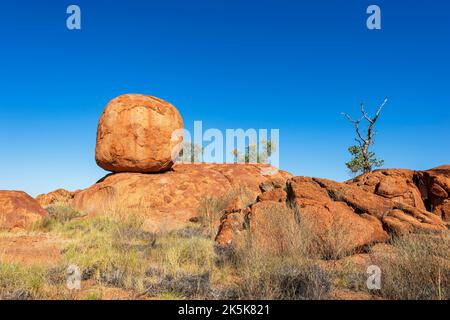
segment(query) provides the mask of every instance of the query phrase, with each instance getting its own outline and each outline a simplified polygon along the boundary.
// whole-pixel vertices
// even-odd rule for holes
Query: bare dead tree
[[[341,113],[354,125],[357,137],[354,139],[359,145],[349,147],[349,151],[354,157],[351,162],[346,163],[347,167],[354,173],[361,171],[364,173],[371,172],[373,167],[381,167],[385,161],[376,159],[375,154],[370,151],[370,146],[374,144],[374,139],[375,133],[374,126],[379,117],[382,110],[388,100],[387,96],[378,108],[374,117],[370,117],[366,112],[364,106],[364,102],[361,102],[360,109],[362,115],[360,119],[356,120],[352,119],[347,113]],[[360,125],[363,120],[367,121],[368,125],[365,134],[363,134]]]

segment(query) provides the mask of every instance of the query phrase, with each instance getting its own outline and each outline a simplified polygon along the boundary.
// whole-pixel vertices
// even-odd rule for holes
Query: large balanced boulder
[[[97,164],[103,169],[114,172],[138,172],[145,173],[166,171],[171,168],[180,150],[183,138],[179,131],[184,128],[182,118],[176,107],[161,99],[143,94],[125,94],[111,100],[106,107],[101,116],[98,126],[95,156]]]
[[[36,200],[24,192],[20,191],[10,191],[8,190],[4,191],[0,190],[0,229],[5,230],[10,230],[18,228],[25,228],[47,216],[48,214],[39,204]]]
[[[259,185],[263,183],[268,183],[273,180],[280,180],[284,182],[292,175],[280,170],[266,170],[272,168],[268,165],[256,164],[176,164],[172,170],[156,174],[126,173],[119,173],[108,175],[96,184],[87,189],[81,191],[76,194],[73,201],[75,207],[87,214],[112,214],[119,211],[128,214],[139,214],[145,216],[147,228],[155,231],[163,229],[168,230],[174,229],[182,226],[192,218],[197,217],[200,201],[209,196],[220,197],[235,188],[245,186],[252,195],[254,202],[260,192]]]

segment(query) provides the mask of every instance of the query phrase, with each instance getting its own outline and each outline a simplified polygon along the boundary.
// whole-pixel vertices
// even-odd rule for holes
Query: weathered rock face
[[[99,121],[95,156],[97,164],[103,169],[114,172],[137,172],[144,173],[165,171],[171,168],[173,164],[172,156],[178,154],[181,148],[182,136],[172,136],[175,131],[184,128],[181,116],[177,109],[169,103],[156,97],[138,94],[125,94],[110,101],[103,112]]]
[[[24,228],[48,215],[48,213],[40,206],[36,200],[24,192],[20,191],[0,191],[0,229],[4,229],[9,230],[17,228]]]
[[[219,197],[234,187],[245,186],[254,194],[254,201],[259,193],[259,185],[274,180],[281,180],[285,182],[291,175],[282,171],[277,171],[267,174],[269,166],[257,164],[176,164],[172,170],[158,174],[118,173],[107,176],[101,181],[91,187],[76,194],[73,203],[75,207],[89,214],[107,214],[116,210],[139,213],[145,215],[148,220],[148,229],[172,229],[182,225],[197,215],[200,200],[204,197],[210,195]]]
[[[49,193],[39,195],[36,197],[36,201],[42,206],[46,206],[59,203],[59,204],[64,203],[69,203],[73,200],[74,196],[78,191],[72,192],[68,191],[64,189],[58,189]]]
[[[289,215],[287,208],[295,208],[299,219],[304,221],[308,221],[310,229],[317,237],[323,239],[333,231],[339,230],[347,238],[345,250],[349,251],[378,242],[382,242],[388,239],[388,233],[384,230],[380,220],[367,214],[356,214],[352,207],[343,202],[335,201],[329,194],[327,189],[313,178],[301,177],[295,177],[288,180],[284,187],[270,188],[258,197],[259,202],[246,209],[241,210],[240,214],[235,212],[224,215],[216,240],[218,244],[223,245],[232,244],[236,240],[240,242],[242,232],[245,228],[246,221],[254,238],[262,239],[265,232],[265,225],[264,220],[268,214],[283,214],[286,220],[290,219],[290,223],[296,223],[293,218],[293,210]],[[280,230],[279,234],[280,238],[284,232]]]
[[[278,202],[285,203],[287,199],[287,195],[286,191],[282,188],[275,188],[275,189],[268,191],[264,192],[260,195],[258,197],[258,202],[269,201],[273,201]]]
[[[331,232],[341,232],[348,239],[346,251],[358,248],[378,242],[382,242],[388,239],[388,234],[383,229],[380,219],[382,210],[389,205],[382,202],[378,202],[374,199],[361,198],[362,202],[358,203],[360,209],[356,211],[355,199],[359,199],[360,194],[365,192],[359,189],[354,190],[343,188],[341,184],[329,180],[300,177],[295,177],[288,181],[288,189],[290,205],[295,206],[301,219],[305,219],[311,223],[312,231],[320,237],[324,237]],[[347,195],[349,201],[343,201]]]
[[[419,171],[395,169],[377,170],[373,172],[361,175],[347,182],[346,184],[355,185],[366,191],[367,191],[399,203],[405,204],[421,210],[426,210],[439,216],[445,221],[450,222],[450,165],[446,165],[426,171]]]
[[[356,186],[336,182],[324,179],[320,179],[314,178],[313,180],[320,185],[333,201],[344,204],[350,208],[357,214],[361,216],[369,216],[374,217],[383,223],[383,226],[386,231],[401,234],[405,232],[426,231],[438,231],[446,229],[445,224],[440,218],[434,214],[427,211],[374,194],[365,191],[361,188]],[[292,198],[296,198],[294,190]]]
[[[421,198],[411,181],[413,177],[409,172],[395,171],[401,178],[399,183],[394,180],[388,179],[394,185],[386,185],[379,189],[380,183],[384,176],[369,176],[359,177],[364,182],[359,185],[350,183],[340,183],[325,179],[302,177],[295,177],[288,179],[285,186],[265,183],[261,185],[262,194],[258,196],[258,203],[252,205],[248,208],[224,212],[216,239],[219,245],[239,245],[244,230],[249,230],[253,236],[264,234],[265,230],[265,225],[261,218],[265,216],[261,212],[269,210],[280,212],[287,212],[282,208],[290,208],[294,209],[300,221],[308,221],[309,227],[317,239],[325,239],[331,236],[335,238],[341,236],[340,242],[344,250],[349,252],[360,249],[378,242],[384,242],[389,238],[389,234],[401,234],[415,232],[438,232],[447,230],[445,223],[436,215],[423,209],[419,202]],[[375,194],[381,189],[383,196]],[[287,220],[290,215],[285,213]]]
[[[442,217],[445,221],[450,222],[450,165],[446,165],[426,171],[417,172],[416,177],[417,175],[418,186],[425,204],[429,209],[431,211]]]
[[[379,170],[361,175],[347,182],[348,184],[355,185],[366,191],[376,194],[385,198],[412,206],[425,211],[425,206],[422,200],[420,192],[414,182],[415,178],[415,172],[411,170],[391,169],[386,170]]]
[[[236,242],[237,234],[245,236],[247,231],[260,238],[266,234],[267,211],[283,213],[288,221],[296,223],[300,220],[312,222],[311,229],[318,239],[324,239],[337,230],[345,237],[345,251],[358,251],[376,243],[386,241],[390,235],[420,232],[440,232],[448,229],[440,214],[445,218],[448,208],[449,178],[449,168],[443,167],[421,172],[406,170],[380,170],[363,175],[345,183],[340,183],[325,179],[304,177],[295,177],[283,171],[278,171],[267,165],[255,164],[177,164],[171,170],[157,174],[127,173],[110,174],[88,189],[77,192],[71,204],[88,214],[108,214],[118,211],[128,214],[140,214],[145,216],[147,221],[146,228],[151,231],[172,230],[180,227],[197,216],[201,199],[208,196],[220,197],[236,187],[246,186],[253,196],[250,202],[238,198],[228,203],[218,227],[216,242],[221,245],[228,245]]]

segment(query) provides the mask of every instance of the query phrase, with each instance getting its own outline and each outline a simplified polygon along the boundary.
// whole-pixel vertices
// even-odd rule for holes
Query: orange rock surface
[[[424,171],[417,171],[401,169],[389,169],[377,170],[357,177],[347,182],[347,184],[356,185],[364,190],[394,201],[414,207],[420,210],[426,210],[439,216],[445,221],[450,222],[450,165],[444,165],[436,168]]]
[[[26,265],[54,265],[58,263],[60,259],[60,244],[57,240],[45,235],[17,235],[11,234],[9,237],[0,237],[0,252],[2,252],[1,262],[6,263],[18,263]]]
[[[416,186],[418,172],[404,170],[388,170],[375,172],[363,175],[347,183],[341,183],[325,179],[305,177],[294,177],[287,180],[285,185],[264,183],[260,186],[262,193],[258,197],[258,202],[249,207],[224,213],[215,241],[220,245],[232,245],[240,239],[240,234],[247,228],[254,236],[265,234],[264,211],[277,212],[288,214],[283,208],[293,208],[300,220],[310,221],[313,233],[321,239],[325,239],[331,232],[341,231],[347,240],[343,242],[348,246],[345,250],[354,251],[381,242],[388,240],[390,234],[400,234],[420,232],[439,232],[447,230],[446,224],[437,214],[428,211],[422,199],[423,195]],[[439,190],[438,194],[441,198],[434,192],[434,199],[441,199],[439,210],[443,208],[446,202],[442,197],[446,195],[446,181],[441,168],[437,173],[435,169],[424,172],[419,172],[427,177],[429,186],[425,190]],[[286,219],[292,218],[286,215]]]
[[[175,138],[171,136],[176,130],[184,128],[180,113],[174,106],[163,100],[155,97],[139,94],[124,94],[110,101],[103,112],[98,125],[95,156],[97,164],[103,169],[114,172],[139,172],[143,173],[164,171],[169,169],[173,166],[172,154],[178,155],[181,148],[182,136]]]
[[[11,191],[0,191],[0,229],[11,230],[17,228],[26,228],[26,227],[48,215],[48,213],[41,207],[37,201],[23,191]]]
[[[259,185],[264,182],[268,182],[274,179],[281,179],[285,181],[291,175],[283,171],[275,171],[271,174],[267,174],[269,166],[260,164],[176,164],[172,170],[157,174],[123,173],[112,174],[107,176],[95,185],[76,194],[73,203],[75,207],[88,214],[107,214],[117,210],[130,213],[135,212],[146,216],[150,229],[171,229],[180,226],[198,214],[198,208],[201,198],[210,195],[219,197],[235,187],[245,186],[254,194],[254,201],[259,193]]]
[[[38,195],[36,198],[37,202],[42,206],[46,206],[59,203],[70,203],[74,197],[74,196],[77,191],[73,192],[68,191],[64,189],[57,189],[57,190],[50,192],[50,193]]]

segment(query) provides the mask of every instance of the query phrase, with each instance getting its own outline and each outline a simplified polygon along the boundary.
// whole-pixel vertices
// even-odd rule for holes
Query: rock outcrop
[[[172,170],[157,174],[125,173],[110,174],[91,187],[76,194],[73,201],[75,207],[88,214],[106,214],[116,211],[134,212],[144,215],[147,219],[149,229],[156,230],[177,228],[198,214],[198,208],[201,199],[209,195],[219,197],[236,187],[246,186],[253,195],[255,201],[260,192],[259,185],[263,183],[269,183],[275,180],[284,182],[292,176],[284,171],[272,170],[266,170],[273,167],[260,164],[176,164]]]
[[[102,114],[98,126],[95,156],[97,164],[103,169],[114,172],[138,172],[142,173],[161,172],[170,169],[173,164],[173,160],[179,153],[183,139],[182,135],[172,135],[178,130],[183,129],[183,123],[181,115],[173,105],[159,98],[138,94],[124,94],[110,101]]]
[[[75,195],[78,191],[71,192],[64,189],[58,189],[56,190],[46,194],[41,194],[36,197],[36,201],[43,207],[54,204],[70,204],[73,199]]]
[[[444,230],[446,229],[445,224],[439,217],[432,213],[407,204],[396,201],[368,192],[357,186],[340,183],[324,179],[314,179],[321,187],[325,189],[331,199],[345,204],[353,210],[357,214],[362,216],[367,215],[376,218],[383,223],[384,229],[391,233],[402,234],[406,232],[415,232],[421,231],[430,232]]]
[[[267,216],[266,212],[272,212],[269,214],[284,214],[283,220],[288,220],[292,224],[297,223],[294,219],[294,211],[300,220],[309,221],[309,226],[317,238],[324,238],[333,231],[338,230],[347,238],[345,250],[351,250],[378,242],[382,242],[388,240],[388,234],[383,228],[382,221],[368,214],[357,214],[352,207],[344,202],[336,201],[329,193],[326,187],[314,179],[305,177],[295,177],[288,180],[285,186],[263,192],[258,198],[258,202],[248,208],[224,214],[222,218],[216,240],[219,245],[233,245],[236,239],[241,246],[241,235],[243,230],[248,228],[254,237],[262,238],[265,232],[265,220]],[[283,235],[283,230],[279,231],[279,237]]]
[[[433,213],[439,216],[445,221],[450,222],[450,165],[445,165],[436,168],[424,171],[419,171],[396,169],[384,169],[361,175],[347,182],[350,185],[355,185],[366,191],[405,205],[411,206],[420,210],[425,210]]]
[[[48,214],[39,204],[36,200],[24,192],[20,191],[11,191],[0,191],[0,229],[6,230],[10,230],[18,228],[25,228],[47,216]]]
[[[62,190],[38,197],[39,201],[45,205],[67,200],[78,209],[88,214],[109,214],[115,211],[144,215],[147,221],[147,229],[154,231],[175,229],[181,227],[188,221],[195,221],[201,199],[210,196],[220,197],[236,187],[246,186],[252,194],[253,204],[247,207],[238,200],[230,202],[223,212],[216,240],[218,244],[225,245],[231,243],[235,234],[244,230],[253,224],[253,230],[264,227],[264,214],[256,214],[268,206],[295,210],[299,218],[313,221],[313,229],[317,236],[322,238],[332,230],[338,228],[345,233],[352,250],[366,247],[372,244],[386,241],[391,234],[401,234],[419,232],[438,232],[448,229],[444,220],[449,218],[450,169],[448,165],[425,171],[417,171],[396,169],[376,171],[362,175],[344,183],[319,178],[295,177],[285,171],[278,171],[268,165],[256,164],[176,164],[171,170],[157,174],[125,173],[110,174],[91,187],[74,193]],[[258,215],[260,222],[255,222]]]
[[[388,199],[409,205],[425,211],[425,206],[422,200],[420,192],[415,184],[415,171],[400,169],[384,169],[382,170],[377,170],[369,173],[363,174],[347,182],[350,185],[355,185],[366,191]]]
[[[382,242],[388,239],[388,233],[383,228],[380,218],[388,203],[378,202],[377,199],[360,198],[361,193],[366,193],[358,188],[353,189],[345,187],[341,184],[330,180],[300,177],[295,177],[287,182],[287,187],[289,198],[289,205],[297,209],[300,219],[305,219],[309,221],[311,225],[312,231],[322,238],[331,232],[342,232],[348,240],[347,245],[351,247],[344,249],[349,250],[358,248],[378,242]]]
[[[347,247],[342,249],[349,252],[360,250],[376,243],[386,241],[391,234],[401,234],[418,232],[433,233],[447,230],[446,224],[437,214],[427,211],[425,205],[422,201],[421,193],[417,188],[415,183],[418,173],[407,170],[391,170],[387,175],[385,171],[379,171],[361,176],[350,182],[341,183],[325,179],[305,177],[294,177],[287,180],[285,185],[270,183],[265,183],[260,186],[262,193],[258,197],[258,202],[247,208],[236,209],[224,212],[216,239],[218,245],[240,245],[242,231],[249,230],[253,235],[264,234],[265,224],[260,217],[264,218],[263,211],[282,212],[289,220],[294,213],[300,221],[309,221],[310,230],[319,239],[324,239],[333,233],[340,232],[346,240],[340,244]],[[424,176],[421,181],[435,187],[427,187],[426,190],[446,190],[446,180],[442,178],[442,172],[434,170],[419,173]],[[437,207],[441,210],[445,210],[446,201],[439,200]],[[434,192],[433,199],[443,199],[445,192],[439,192],[440,198]],[[291,208],[291,214],[287,213],[286,208]]]
[[[429,210],[442,217],[443,220],[450,223],[450,165],[445,165],[430,170],[418,172],[416,174],[418,187],[425,205]]]

